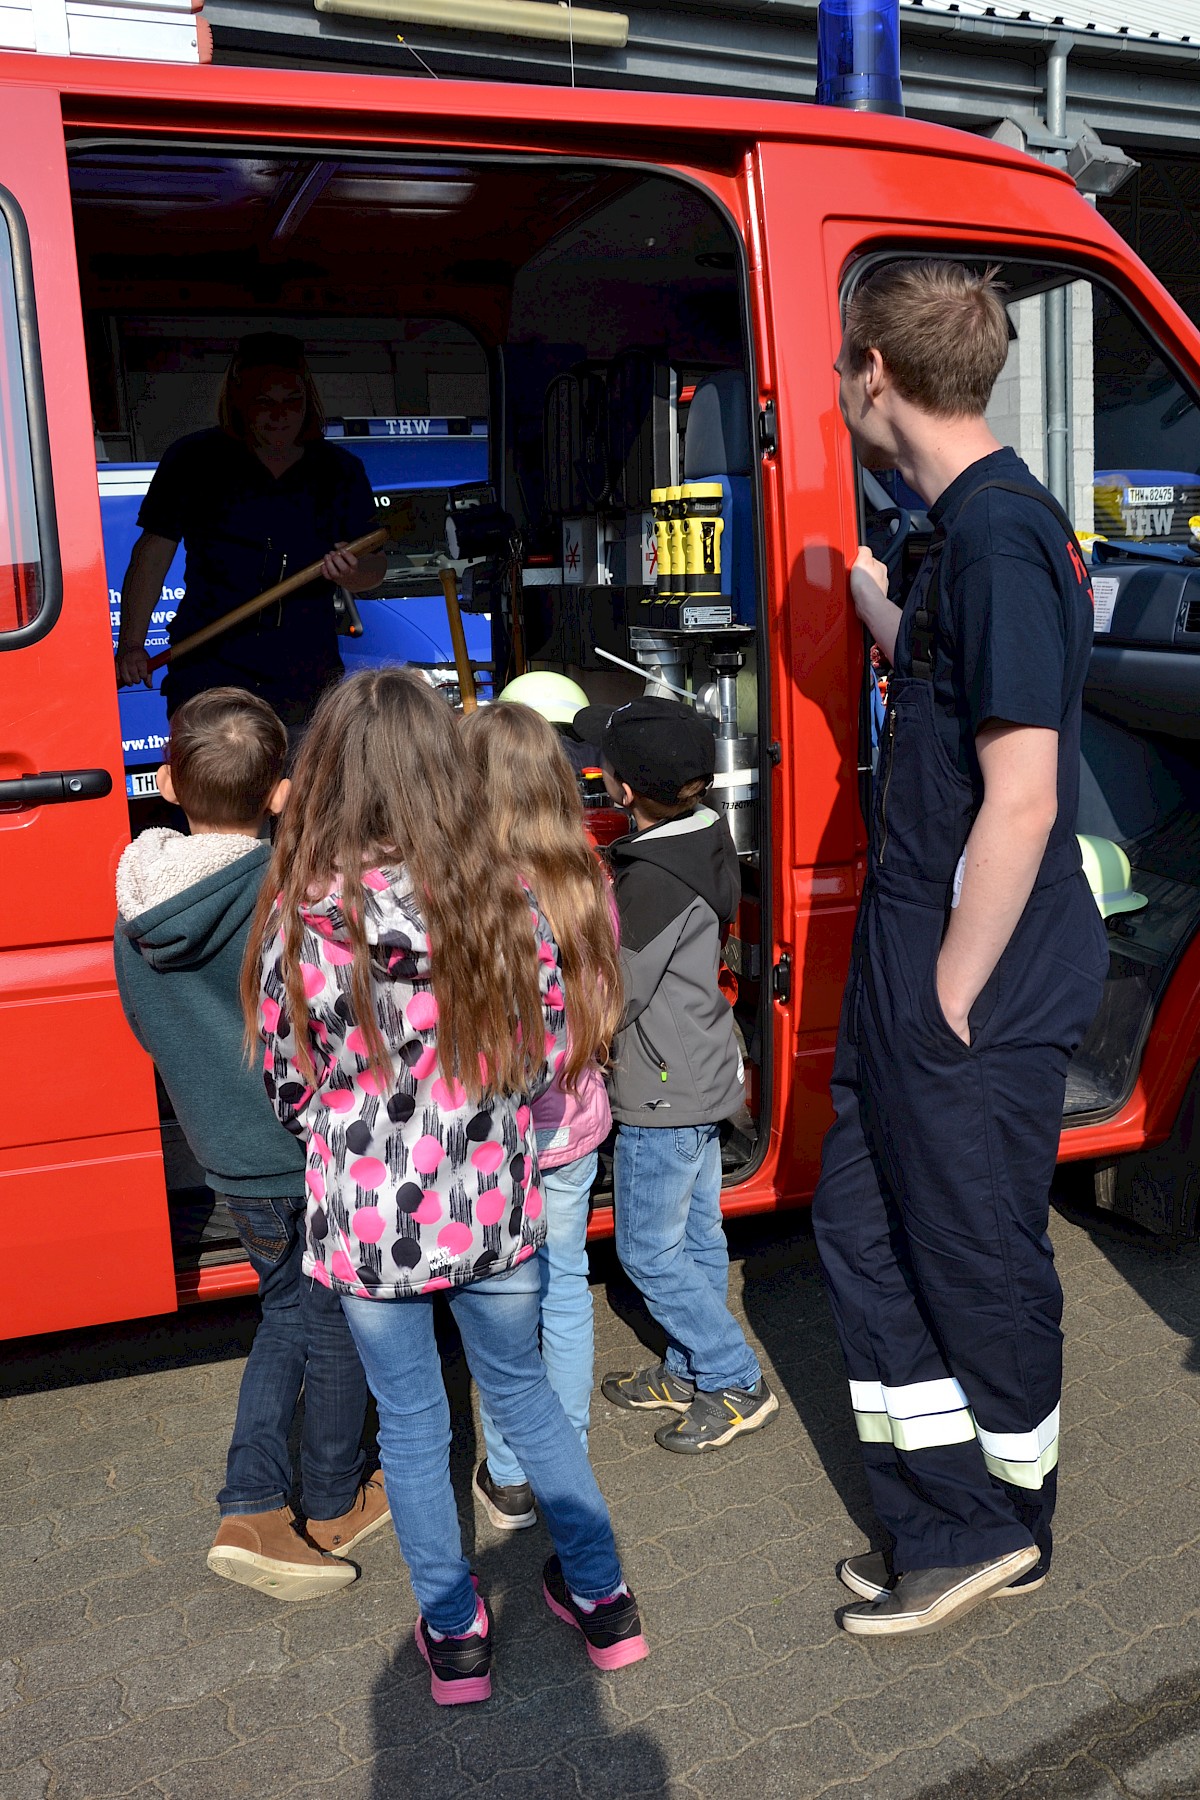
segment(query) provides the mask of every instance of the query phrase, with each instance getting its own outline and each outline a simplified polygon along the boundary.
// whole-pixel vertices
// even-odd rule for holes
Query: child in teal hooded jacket
[[[361,1485],[366,1389],[361,1364],[335,1296],[303,1279],[304,1152],[275,1116],[258,1070],[247,1066],[238,989],[247,933],[271,849],[259,834],[287,800],[285,729],[264,700],[226,687],[197,695],[174,714],[167,761],[157,774],[161,793],[188,816],[189,835],[158,828],[143,832],[123,854],[117,876],[118,921],[113,943],[118,985],[128,1022],[155,1062],[185,1136],[213,1192],[224,1200],[259,1279],[262,1320],[246,1365],[219,1507],[223,1518],[207,1560],[212,1571],[283,1600],[317,1596],[353,1581],[355,1569],[340,1558],[390,1518],[380,1477]],[[306,1396],[301,1466],[307,1530],[301,1533],[287,1504],[292,1478],[288,1438],[301,1386]]]

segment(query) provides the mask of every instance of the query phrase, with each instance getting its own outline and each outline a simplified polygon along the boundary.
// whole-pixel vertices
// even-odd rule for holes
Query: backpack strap
[[[923,602],[914,612],[910,643],[912,675],[917,679],[933,681],[934,654],[940,605],[940,563],[946,540],[946,529],[939,527],[931,541],[926,555],[933,565]],[[1074,550],[1080,569],[1084,568],[1082,553],[1069,518],[1057,500],[1043,489],[1008,479],[997,478],[984,481],[968,492],[955,513],[955,524],[975,496],[990,489],[997,489],[1021,495],[1042,505],[1054,515],[1067,534],[1068,547]]]

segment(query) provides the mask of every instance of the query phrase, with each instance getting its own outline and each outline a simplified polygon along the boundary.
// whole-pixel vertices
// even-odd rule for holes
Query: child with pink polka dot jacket
[[[546,1234],[531,1106],[567,1049],[559,953],[546,921],[500,844],[465,766],[452,710],[413,670],[383,669],[352,677],[324,695],[303,745],[247,948],[242,1001],[265,1046],[264,1083],[279,1117],[306,1145],[306,1274],[338,1294],[379,1409],[381,1457],[392,1515],[420,1608],[416,1636],[439,1705],[489,1698],[492,1620],[464,1557],[449,1471],[450,1415],[434,1333],[434,1298],[449,1299],[481,1397],[527,1473],[556,1547],[542,1578],[550,1611],[582,1632],[592,1662],[615,1669],[647,1654],[636,1603],[622,1579],[607,1511],[579,1439],[548,1382],[538,1349],[539,1284],[536,1252]]]

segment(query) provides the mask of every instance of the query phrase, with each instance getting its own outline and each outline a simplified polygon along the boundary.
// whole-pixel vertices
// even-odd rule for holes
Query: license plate
[[[156,781],[156,771],[138,771],[127,774],[127,798],[157,797],[158,793]]]
[[[1124,503],[1129,506],[1168,505],[1173,503],[1175,495],[1174,487],[1130,487],[1125,489]]]

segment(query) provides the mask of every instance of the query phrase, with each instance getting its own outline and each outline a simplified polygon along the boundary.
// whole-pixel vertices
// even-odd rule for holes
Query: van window
[[[1200,547],[1200,415],[1196,402],[1147,333],[1106,289],[1089,280],[1057,281],[1043,287],[1040,272],[1018,269],[1012,272],[1008,310],[1015,336],[989,412],[989,421],[1002,441],[1012,444],[1068,510],[1086,548],[1095,540]]]
[[[57,581],[49,579],[40,528],[31,407],[41,411],[41,391],[31,392],[31,373],[37,369],[36,341],[32,341],[32,306],[29,310],[30,330],[23,341],[18,294],[19,286],[29,292],[23,226],[12,198],[0,190],[0,649],[13,647],[49,625]]]
[[[1043,264],[994,263],[1010,321],[1011,348],[988,409],[988,422],[1002,443],[1012,446],[1066,509],[1086,550],[1097,542],[1116,545],[1095,554],[1094,561],[1117,560],[1135,545],[1175,546],[1178,555],[1200,554],[1200,411],[1196,395],[1169,364],[1148,332],[1102,284]],[[902,494],[893,476],[882,484],[900,500],[915,506],[916,497]],[[1101,606],[1097,629],[1106,630],[1106,609]]]

